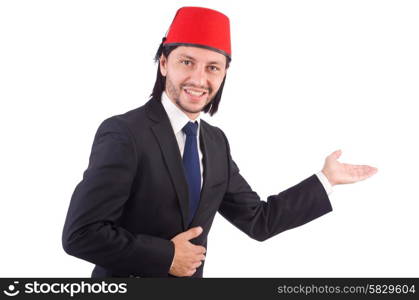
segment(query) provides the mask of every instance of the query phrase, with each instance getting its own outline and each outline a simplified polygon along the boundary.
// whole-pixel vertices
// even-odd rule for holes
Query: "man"
[[[268,197],[267,202],[261,200],[239,173],[239,169],[231,157],[228,141],[221,130],[200,119],[201,110],[212,115],[217,111],[231,57],[229,19],[221,13],[210,9],[195,7],[186,7],[179,9],[156,55],[159,63],[156,82],[151,98],[145,105],[121,115],[110,117],[101,124],[95,136],[88,167],[73,194],[63,232],[63,247],[67,253],[96,264],[92,277],[117,276],[161,277],[171,276],[182,277],[202,277],[208,233],[217,211],[234,225],[252,238],[263,241],[281,232],[304,224],[332,210],[327,193],[333,185],[354,182],[365,179],[377,171],[373,167],[342,164],[337,161],[341,152],[337,151],[326,158],[323,170],[281,193]]]

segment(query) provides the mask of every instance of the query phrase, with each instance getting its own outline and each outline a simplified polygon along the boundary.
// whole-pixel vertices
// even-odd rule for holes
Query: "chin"
[[[198,106],[200,107],[194,106],[184,106],[184,108],[187,112],[192,113],[199,113],[204,110],[202,109],[206,106],[205,105],[203,106]]]
[[[205,101],[201,101],[198,103],[192,103],[188,101],[184,101],[180,102],[180,106],[189,112],[197,113],[198,112],[202,111],[207,104],[209,103],[208,99],[203,100]]]

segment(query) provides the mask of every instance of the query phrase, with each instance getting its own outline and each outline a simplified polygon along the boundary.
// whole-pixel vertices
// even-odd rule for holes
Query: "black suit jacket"
[[[62,240],[65,251],[69,254],[96,264],[92,277],[118,276],[167,277],[174,253],[174,245],[170,240],[175,236],[191,227],[201,226],[204,232],[191,242],[206,247],[208,234],[217,211],[235,226],[252,238],[262,241],[283,231],[306,223],[332,210],[328,197],[317,176],[313,175],[296,185],[278,194],[268,197],[267,201],[262,201],[240,174],[237,166],[232,159],[227,139],[221,130],[201,120],[200,133],[200,144],[203,154],[204,177],[199,206],[190,226],[188,226],[188,188],[184,174],[181,156],[171,124],[161,102],[151,99],[143,106],[123,114],[111,117],[102,122],[95,136],[87,169],[72,196],[64,227]],[[192,277],[203,277],[203,263]]]

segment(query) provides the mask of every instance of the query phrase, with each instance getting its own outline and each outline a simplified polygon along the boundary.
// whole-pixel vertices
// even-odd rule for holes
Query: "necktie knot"
[[[182,131],[188,136],[197,136],[198,124],[196,121],[194,122],[189,122],[183,127]]]

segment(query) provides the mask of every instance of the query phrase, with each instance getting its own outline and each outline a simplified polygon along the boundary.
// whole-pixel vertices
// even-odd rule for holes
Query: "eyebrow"
[[[191,60],[196,61],[196,59],[195,58],[188,55],[182,54],[180,54],[179,57],[181,57]],[[214,64],[221,65],[223,64],[219,61],[211,61],[207,63],[210,64]]]

